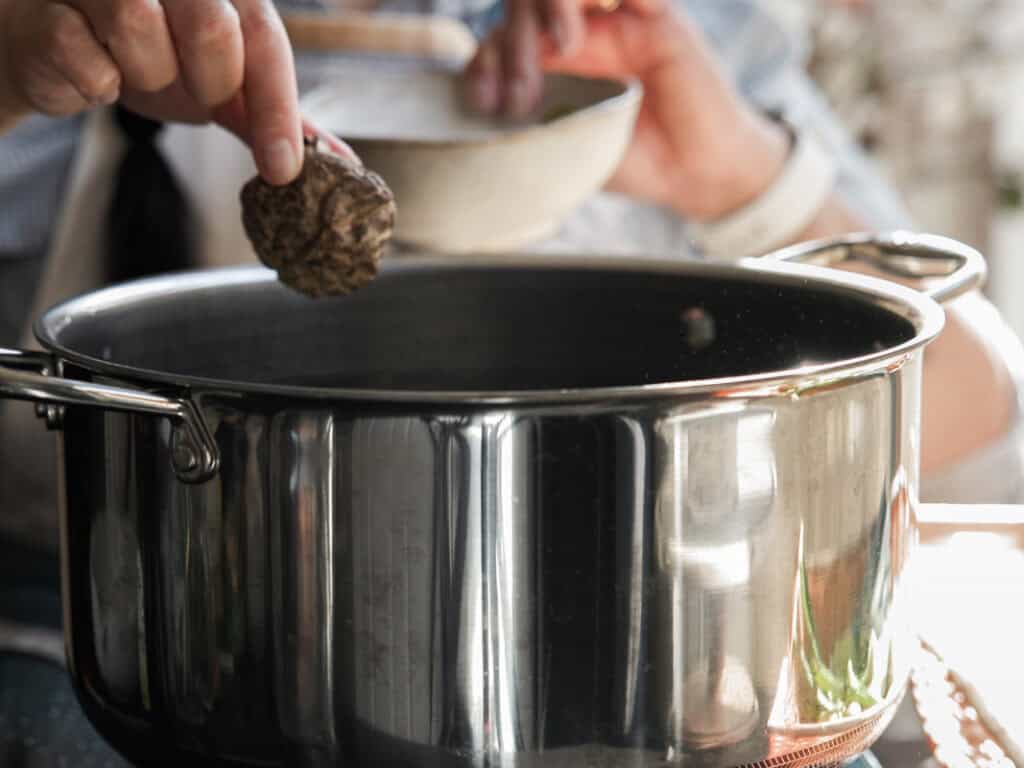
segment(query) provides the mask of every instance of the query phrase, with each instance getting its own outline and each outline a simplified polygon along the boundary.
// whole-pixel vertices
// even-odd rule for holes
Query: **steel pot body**
[[[332,389],[286,374],[266,351],[232,352],[211,307],[230,305],[247,320],[271,318],[293,339],[288,356],[325,360],[314,352],[334,328],[320,309],[290,315],[270,309],[289,300],[261,272],[232,272],[190,277],[175,293],[163,283],[90,297],[48,315],[40,333],[74,391],[28,385],[35,374],[6,370],[6,393],[41,401],[52,422],[62,422],[62,533],[68,659],[83,704],[102,733],[131,758],[174,764],[322,766],[388,764],[409,766],[747,765],[799,755],[827,762],[864,749],[903,696],[913,641],[904,604],[917,478],[922,346],[941,326],[941,310],[929,298],[830,270],[782,266],[707,269],[670,265],[560,267],[513,259],[486,269],[406,263],[390,304],[360,309],[380,345],[370,344],[354,314],[343,322],[353,335],[337,342],[348,380]],[[602,321],[592,304],[613,277],[623,309]],[[686,365],[740,375],[672,380]],[[431,343],[387,335],[389,325],[436,335]],[[152,325],[180,328],[187,355]],[[247,385],[227,385],[239,365],[251,372]],[[114,392],[142,392],[139,403],[112,402]],[[807,323],[786,341],[795,312]]]

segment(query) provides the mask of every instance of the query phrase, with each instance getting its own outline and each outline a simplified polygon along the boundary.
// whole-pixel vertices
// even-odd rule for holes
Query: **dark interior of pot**
[[[882,303],[844,289],[749,273],[665,272],[609,268],[517,267],[388,270],[364,289],[348,297],[312,301],[251,270],[249,282],[186,279],[177,290],[135,299],[125,291],[92,301],[87,312],[73,303],[45,317],[42,325],[44,341],[97,359],[169,374],[263,384],[411,390],[494,391],[630,386],[776,372],[813,363],[838,362],[896,346],[915,337],[915,325]]]

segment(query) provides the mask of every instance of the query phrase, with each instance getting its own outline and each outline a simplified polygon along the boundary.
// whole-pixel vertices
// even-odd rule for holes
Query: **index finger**
[[[291,183],[301,170],[303,158],[301,120],[299,110],[295,67],[291,46],[282,22],[270,0],[231,0],[239,15],[245,50],[243,91],[248,128],[247,132],[260,174],[271,184]]]
[[[540,55],[540,21],[537,7],[532,0],[514,0],[507,4],[509,20],[502,34],[504,90],[503,106],[505,113],[516,118],[525,117],[540,100],[543,83]]]

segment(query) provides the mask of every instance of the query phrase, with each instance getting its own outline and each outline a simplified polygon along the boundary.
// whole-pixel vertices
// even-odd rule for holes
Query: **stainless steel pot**
[[[884,728],[905,687],[913,637],[907,624],[904,566],[911,546],[918,479],[921,352],[944,323],[939,303],[979,284],[985,268],[977,252],[933,236],[896,235],[815,243],[732,267],[670,261],[517,257],[395,261],[372,286],[344,300],[311,302],[282,288],[265,270],[218,271],[145,281],[89,294],[46,313],[36,328],[46,354],[4,352],[0,364],[0,394],[34,401],[62,437],[62,545],[68,660],[82,703],[103,734],[129,757],[191,765],[628,766],[820,764],[860,751]],[[859,274],[785,262],[863,259],[907,277],[945,276],[928,295]]]

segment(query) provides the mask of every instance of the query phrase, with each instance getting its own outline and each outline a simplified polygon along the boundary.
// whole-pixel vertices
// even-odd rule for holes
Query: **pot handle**
[[[48,406],[71,405],[100,407],[107,410],[163,416],[172,421],[172,461],[177,476],[185,483],[201,483],[215,475],[219,467],[219,449],[199,409],[191,399],[165,397],[137,389],[118,387],[68,379],[52,375],[53,361],[47,354],[0,348],[0,397],[37,402],[37,412],[52,425],[59,423],[58,410]]]
[[[889,276],[912,279],[945,278],[923,292],[938,303],[945,303],[981,286],[985,280],[986,268],[984,259],[978,251],[956,240],[940,236],[898,231],[885,234],[856,234],[798,244],[769,254],[765,257],[778,260],[832,266],[851,261],[860,261],[870,264]]]

